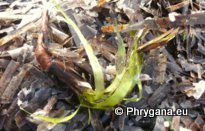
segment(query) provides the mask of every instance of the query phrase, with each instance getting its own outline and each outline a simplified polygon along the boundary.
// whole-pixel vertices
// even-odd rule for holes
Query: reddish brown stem
[[[79,83],[83,81],[83,79],[75,70],[70,67],[65,67],[63,63],[59,61],[55,60],[52,60],[51,55],[48,51],[47,51],[45,43],[44,45],[44,40],[46,36],[48,33],[48,20],[47,11],[44,11],[42,15],[42,31],[39,36],[38,38],[38,42],[35,51],[36,58],[43,70],[53,73],[54,75],[58,77],[58,79],[65,83],[67,85],[71,88],[77,93],[82,92],[84,88],[80,87],[79,84]],[[47,40],[46,42],[48,42]]]
[[[42,32],[39,34],[37,44],[35,51],[36,58],[39,63],[43,69],[44,70],[48,71],[51,65],[51,60],[52,60],[50,56],[50,55],[46,49],[46,47],[44,43],[44,40],[45,36],[48,32],[48,11],[45,9],[42,13]]]
[[[44,70],[49,71],[51,65],[51,61],[52,61],[51,57],[45,47],[45,44],[43,42],[43,33],[41,33],[38,38],[38,42],[35,50],[35,55],[37,60],[43,69]]]

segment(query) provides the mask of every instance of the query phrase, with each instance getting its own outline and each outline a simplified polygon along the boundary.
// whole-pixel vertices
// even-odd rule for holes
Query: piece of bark
[[[182,67],[182,69],[183,67],[185,71],[192,71],[196,73],[200,72],[198,71],[203,72],[203,70],[201,66],[200,65],[188,62],[185,58],[179,57],[180,58],[179,62]]]
[[[194,122],[195,122],[199,129],[202,131],[203,127],[203,126],[205,123],[202,116],[200,115],[198,115]]]
[[[14,110],[14,111],[10,113],[10,116],[7,115],[4,125],[4,129],[8,131],[15,130],[16,130],[15,123],[14,124],[13,119],[17,111],[18,110]],[[18,109],[17,107],[16,109]]]
[[[60,44],[63,44],[69,37],[69,35],[59,30],[52,26],[51,26],[53,38],[54,40],[55,41]]]
[[[158,68],[157,64],[158,66],[158,57],[160,53],[161,52],[157,49],[153,49],[155,50],[151,50],[149,54],[146,56],[144,64],[143,72],[144,74],[148,74],[153,80],[154,81],[156,81],[156,73]]]
[[[205,47],[201,44],[203,43],[198,42],[198,48],[197,49],[201,54],[205,55]]]
[[[154,92],[150,98],[149,97],[147,103],[151,106],[153,107],[159,104],[160,102],[161,104],[161,101],[165,98],[167,94],[170,90],[171,88],[171,84],[167,83],[168,84],[165,84],[161,86]]]
[[[24,114],[20,111],[19,110],[16,114],[14,119],[17,126],[19,128],[23,127],[26,123],[25,114]]]
[[[12,1],[12,2],[9,6],[10,8],[19,7],[23,7],[37,4],[39,1]],[[19,8],[19,10],[20,10],[20,9]]]
[[[203,131],[203,130],[199,128],[197,124],[193,122],[190,126],[189,130],[190,129],[192,131]]]
[[[0,12],[0,19],[9,20],[17,20],[21,19],[25,17],[29,17],[27,16],[32,17],[32,15],[28,15],[16,14],[10,14],[6,12]]]
[[[18,28],[20,29],[15,30],[4,37],[0,39],[0,46],[1,46],[12,40],[14,38],[22,34],[23,33],[27,32],[27,31],[35,28],[38,27],[39,23],[40,25],[40,20],[38,17],[32,21],[31,22],[27,24],[22,27]]]
[[[73,10],[69,9],[65,11],[67,12],[66,13],[70,18],[71,19],[72,19],[80,29],[83,35],[87,38],[94,37],[97,33],[97,31],[89,25],[89,23],[91,24],[94,22],[88,18],[91,18],[88,16],[84,17],[86,16],[83,14],[76,14]],[[70,28],[70,33],[72,34],[73,38],[74,41],[76,46],[79,47],[80,47],[82,42],[74,30],[72,26],[68,25],[69,30]],[[85,23],[86,21],[86,25]]]
[[[158,49],[155,49],[151,50],[149,54],[146,56],[145,61],[143,72],[143,73],[147,74],[152,78],[152,82],[158,83],[161,84],[165,81],[166,68],[167,63],[167,59],[166,55],[160,54],[160,50]]]
[[[74,64],[80,68],[85,71],[89,74],[93,75],[93,72],[91,67],[89,63],[85,62],[74,62]],[[106,69],[102,67],[102,71],[103,71],[104,78],[106,78]]]
[[[145,90],[147,94],[152,94],[153,92],[152,88],[150,86],[146,86],[145,84],[144,89]]]
[[[0,68],[1,68],[5,69],[8,65],[10,61],[11,60],[4,59],[0,59]]]
[[[167,57],[165,55],[161,54],[158,56],[158,62],[159,60],[158,64],[158,68],[156,74],[157,74],[156,77],[156,82],[162,84],[165,80],[166,71],[167,63]]]
[[[181,116],[181,122],[185,125],[186,129],[187,127],[188,129],[191,124],[192,122],[193,124],[193,120],[188,116]]]
[[[4,92],[12,77],[17,69],[20,65],[20,63],[18,62],[14,62],[16,61],[11,60],[5,71],[2,76],[0,80],[0,94],[4,94],[2,93]]]
[[[127,30],[126,28],[123,32],[131,31],[132,30],[136,30],[144,28],[152,29],[153,30],[157,30],[165,28],[175,28],[181,26],[199,25],[203,25],[205,24],[204,15],[205,17],[205,12],[200,12],[200,13],[180,15],[175,16],[175,18],[176,20],[172,22],[173,21],[170,21],[169,17],[166,17],[154,19],[149,19],[135,23],[129,26]]]
[[[0,130],[3,130],[3,128],[6,118],[6,116],[0,116]]]
[[[49,131],[57,125],[56,123],[40,122],[42,123],[38,125],[37,130],[38,131]],[[63,115],[64,113],[65,115],[65,109],[66,108],[62,107],[56,111],[52,112],[49,116],[50,117],[59,117]],[[65,117],[64,115],[63,117]]]
[[[92,38],[94,39],[90,39],[89,41],[94,49],[95,51],[100,52],[98,51],[102,52],[105,51],[109,52],[113,54],[116,54],[117,52],[117,47],[115,46],[109,41],[98,38]]]
[[[79,47],[81,42],[81,41],[78,36],[74,30],[72,26],[68,25],[68,29],[69,28],[71,33],[73,37],[73,39],[75,43],[76,46]],[[67,10],[66,13],[70,18],[71,19],[76,23],[76,20],[73,14],[74,14],[74,11],[72,10]]]
[[[22,47],[7,51],[5,52],[9,52],[8,53],[12,58],[13,59],[17,59],[20,55],[26,57],[26,56],[30,54],[31,55],[34,49],[34,47],[30,45],[24,44]],[[23,58],[25,59],[27,58]]]
[[[112,63],[116,62],[115,61],[115,57],[116,59],[115,55],[114,55],[111,53],[107,51],[103,51],[102,54],[106,59]]]
[[[40,87],[41,86],[46,87],[50,87],[54,86],[54,83],[52,79],[51,79],[45,74],[41,71],[35,67],[33,66],[30,70],[30,72],[29,70],[30,75],[35,77],[34,79],[35,81],[35,78],[39,78],[37,80],[37,82],[33,81],[31,81],[31,84],[29,81],[29,86],[33,84],[33,83],[37,83],[33,85],[37,86],[35,87]]]
[[[37,110],[41,105],[42,107],[42,104],[46,102],[49,97],[51,96],[52,90],[51,88],[40,88],[40,89],[36,91],[33,95],[31,100],[27,103],[28,102],[22,102],[22,105],[21,106],[26,110],[32,113]],[[21,128],[27,124],[26,116],[27,114],[25,112],[19,111],[16,114],[14,120],[15,118],[16,125],[19,127],[17,128]],[[19,93],[18,97],[24,96],[24,97],[27,95],[22,92],[20,93]]]
[[[180,117],[181,116],[174,116],[172,120],[171,127],[171,129],[175,131],[179,131]]]
[[[123,113],[123,114],[119,116],[119,122],[118,120],[119,124],[119,129],[122,131],[124,130],[125,124],[126,113]],[[125,107],[124,110],[126,110]]]
[[[12,78],[9,84],[5,90],[0,98],[0,103],[3,103],[4,104],[12,102],[13,97],[15,94],[22,81],[26,74],[29,70],[29,69],[32,67],[28,65],[24,65],[24,66],[20,72],[15,76]]]
[[[140,10],[141,9],[146,12],[153,15],[154,16],[161,16],[160,12],[161,13],[159,10],[153,8],[149,8],[148,6],[148,8],[144,6],[140,6]]]
[[[101,131],[99,130],[104,131],[104,129],[100,120],[99,119],[99,111],[97,110],[92,109],[91,112],[92,114],[91,123],[94,130],[95,131]]]
[[[47,114],[51,111],[54,105],[57,101],[57,96],[52,96],[48,101],[47,105],[42,109],[45,111],[46,115]]]
[[[162,51],[167,57],[171,64],[172,62],[173,64],[174,65],[176,70],[180,72],[182,72],[182,70],[178,64],[177,65],[176,61],[172,55],[168,52],[166,48],[162,49]]]
[[[54,105],[57,101],[57,97],[56,96],[52,96],[48,101],[48,102],[44,107],[43,109],[38,109],[34,112],[33,113],[37,115],[46,116],[50,116],[50,113],[53,113],[51,111]],[[43,121],[40,119],[36,119],[35,116],[32,122],[37,124],[41,124]]]
[[[177,63],[173,56],[172,57],[172,53],[171,55],[165,47],[163,50],[162,48],[162,52],[166,55],[168,59],[167,64],[167,69],[171,72],[176,76],[177,76],[182,73],[183,70],[182,69]]]
[[[17,98],[14,100],[13,100],[12,104],[10,106],[7,111],[7,114],[5,115],[10,116],[10,114],[16,110],[18,108],[17,103]]]
[[[190,1],[188,0],[184,0],[186,1],[183,1],[174,5],[168,6],[167,9],[171,12],[172,12],[183,7],[184,9],[184,7],[189,5]]]
[[[84,62],[75,62],[74,64],[88,73],[92,75],[93,75],[92,69],[90,65],[88,64],[90,63]]]
[[[50,67],[49,72],[53,74],[60,80],[63,82],[74,91],[78,94],[78,93],[82,93],[87,87],[87,89],[90,88],[91,90],[91,85],[90,87],[89,83],[85,82],[84,81],[82,77],[81,77],[79,73],[77,73],[74,69],[70,67],[66,67],[61,63],[57,61],[52,61],[52,63]],[[83,83],[87,83],[87,86],[82,84]]]
[[[80,59],[81,59],[78,53],[74,51],[72,51],[67,48],[59,48],[53,49],[53,46],[50,50],[49,48],[49,52],[51,52],[53,56],[57,57],[58,58],[63,60],[67,60],[71,59],[77,61]]]

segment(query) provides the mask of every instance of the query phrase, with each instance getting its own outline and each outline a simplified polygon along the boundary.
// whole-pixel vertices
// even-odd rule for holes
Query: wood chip
[[[177,4],[169,6],[166,8],[170,11],[174,11],[188,5],[190,2],[190,0],[187,0],[183,1]]]
[[[0,68],[1,68],[5,69],[9,63],[10,61],[6,59],[0,59]]]
[[[34,21],[27,24],[19,29],[12,32],[4,37],[0,39],[0,46],[1,46],[12,40],[14,38],[21,34],[26,32],[27,31],[35,28],[38,27],[39,23],[40,25],[40,21],[39,18],[36,18]]]
[[[147,101],[150,106],[154,107],[154,106],[159,104],[166,96],[169,91],[170,91],[171,87],[171,85],[169,84],[165,84],[161,86],[152,94],[152,96],[147,100],[149,101]]]
[[[3,75],[0,80],[0,94],[4,94],[3,93],[10,81],[15,72],[20,65],[20,63],[18,62],[14,62],[16,61],[11,60],[6,69]]]
[[[174,116],[172,120],[171,129],[175,131],[179,131],[180,120],[180,116]]]
[[[17,90],[26,74],[29,70],[31,67],[32,66],[24,65],[20,72],[15,76],[12,78],[9,84],[3,93],[1,97],[0,102],[6,104],[4,103],[8,103],[12,102],[13,98],[13,97],[16,93]]]

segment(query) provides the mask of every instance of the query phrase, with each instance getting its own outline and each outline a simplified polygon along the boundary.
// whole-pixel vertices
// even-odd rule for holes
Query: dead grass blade
[[[169,41],[175,37],[179,30],[179,28],[175,29],[171,29],[163,34],[146,43],[141,46],[136,50],[140,51],[144,51],[142,52],[146,51],[160,47],[165,46]]]
[[[35,19],[33,22],[31,22],[20,28],[19,29],[12,32],[4,37],[0,39],[0,46],[1,46],[5,44],[21,34],[27,32],[27,31],[37,27],[40,23],[40,18]]]
[[[167,9],[171,11],[171,12],[181,8],[185,6],[189,5],[190,1],[191,0],[185,0],[187,1],[183,1],[177,4],[173,5],[167,7]]]

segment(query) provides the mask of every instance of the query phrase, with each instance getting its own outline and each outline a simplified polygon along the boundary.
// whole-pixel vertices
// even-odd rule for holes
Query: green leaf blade
[[[65,19],[65,20],[67,23],[67,24],[71,25],[71,26],[74,30],[78,36],[81,41],[81,43],[83,46],[87,55],[91,66],[93,71],[95,83],[96,95],[97,99],[98,98],[103,94],[101,93],[104,89],[104,77],[103,72],[101,66],[98,61],[97,57],[95,55],[93,50],[91,46],[85,38],[82,33],[78,27],[67,15],[58,4],[56,1],[57,0],[53,0],[53,2],[56,6],[57,10],[58,9]]]
[[[47,122],[54,123],[60,123],[68,121],[74,117],[78,112],[80,108],[80,106],[75,110],[77,111],[75,111],[71,114],[65,117],[59,118],[55,118],[43,116],[39,115],[33,114],[27,111],[21,107],[20,109],[29,114],[33,117],[36,118],[40,119]]]

